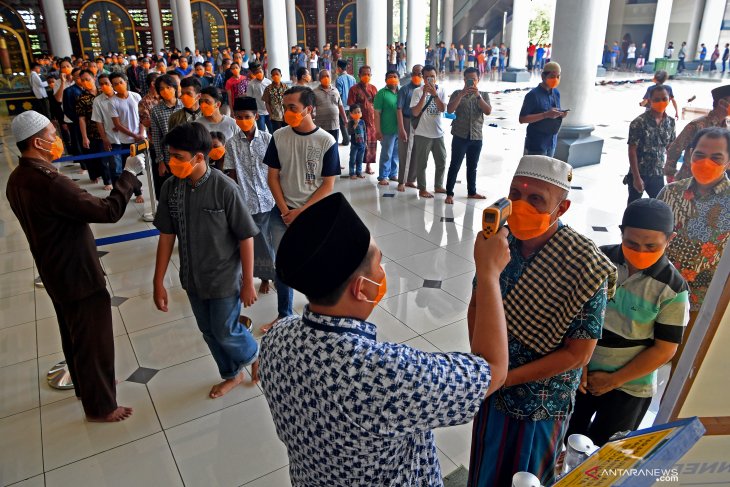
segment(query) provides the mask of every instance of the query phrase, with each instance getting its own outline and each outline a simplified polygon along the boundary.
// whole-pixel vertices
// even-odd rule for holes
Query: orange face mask
[[[387,291],[387,280],[384,274],[383,280],[379,283],[371,280],[367,278],[363,277],[363,281],[364,280],[377,286],[378,286],[378,292],[374,299],[370,300],[366,300],[367,302],[372,303],[374,308],[381,301]],[[382,271],[382,264],[381,269]]]
[[[93,91],[95,87],[95,85],[93,81],[82,81],[82,84],[84,88],[88,91]]]
[[[175,97],[176,92],[174,88],[170,87],[166,87],[161,89],[159,93],[161,98],[164,100],[168,102],[172,101]]]
[[[284,121],[290,126],[294,128],[298,127],[302,122],[305,114],[289,111],[291,110],[286,110],[284,114]]]
[[[181,179],[185,179],[192,173],[193,169],[192,161],[183,161],[171,156],[169,162],[170,169],[172,174]]]
[[[331,83],[331,79],[328,77],[323,77],[320,79],[320,83],[322,87],[326,88],[330,87]]]
[[[522,200],[512,201],[512,213],[507,220],[510,231],[517,239],[522,241],[534,239],[547,232],[552,225],[556,224],[557,220],[551,224],[550,219],[551,215],[557,210],[559,205],[550,213],[541,213],[532,205]]]
[[[196,75],[200,77],[202,77],[205,73],[204,69],[200,68],[198,69],[196,69]]]
[[[110,97],[114,95],[114,91],[111,85],[105,84],[106,85],[101,85],[101,89],[104,94]]]
[[[118,85],[120,86],[114,87],[114,89],[118,95],[123,96],[127,93],[127,89],[126,86]]]
[[[203,116],[208,117],[212,116],[215,112],[215,106],[207,103],[202,103],[201,101],[200,106],[201,112]]]
[[[52,160],[56,160],[60,158],[63,154],[64,150],[64,145],[62,140],[60,136],[56,135],[55,139],[53,141],[49,141],[45,139],[39,139],[51,144],[50,149],[40,148],[40,149],[50,153]]]
[[[94,66],[90,66],[89,69],[94,75],[96,75],[98,71],[98,69],[95,64]]]
[[[236,119],[236,123],[239,128],[243,131],[246,132],[250,131],[253,127],[255,122],[255,119],[251,118],[247,119]]]
[[[386,79],[386,85],[390,87],[396,87],[399,85],[399,81],[397,77],[390,77]]]
[[[631,265],[637,269],[642,270],[649,268],[661,258],[664,253],[664,249],[653,252],[641,252],[633,250],[622,244],[622,251],[625,258]]]
[[[66,75],[70,75],[72,71],[72,68],[70,67],[62,67],[60,70],[62,74]]]
[[[195,98],[192,96],[187,94],[183,94],[180,98],[182,103],[185,108],[190,109],[195,105]]]
[[[235,69],[231,69],[231,72],[234,77],[238,77],[240,72],[241,71],[237,68],[233,68]]]
[[[352,119],[357,122],[358,121],[361,119],[362,115],[361,113],[352,113],[350,114]]]
[[[281,75],[277,74],[273,74],[272,77],[273,82],[278,83],[281,81]]]
[[[722,176],[726,169],[724,165],[718,164],[707,158],[691,162],[691,171],[693,176],[698,183],[705,185],[713,182],[717,180]]]
[[[216,161],[221,159],[225,154],[225,147],[223,146],[219,146],[221,147],[216,147],[211,149],[209,153],[209,158]]]
[[[561,79],[557,78],[546,78],[545,83],[550,89],[554,89],[555,88],[559,85]]]
[[[263,72],[259,72],[254,75],[254,78],[260,81],[264,79],[264,75]]]
[[[652,110],[653,110],[659,113],[663,113],[666,109],[669,103],[668,101],[661,101],[657,102],[652,102],[651,105]]]
[[[422,80],[423,81],[421,76],[413,76],[412,75],[411,80],[414,85],[420,86],[422,84]]]
[[[370,82],[371,76],[369,75],[364,75],[360,77],[360,81],[365,84],[367,84]]]

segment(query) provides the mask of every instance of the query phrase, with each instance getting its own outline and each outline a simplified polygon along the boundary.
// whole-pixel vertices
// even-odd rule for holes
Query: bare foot
[[[141,204],[142,203],[145,201],[143,196],[141,195],[140,195],[135,198],[135,203]]]
[[[268,332],[279,320],[279,318],[277,318],[271,322],[264,325],[259,329],[262,334],[264,334]]]
[[[224,380],[224,381],[212,387],[209,394],[209,398],[215,399],[223,396],[232,390],[236,386],[243,382],[244,373],[242,370],[237,376],[231,379]]]
[[[259,382],[259,373],[258,375],[259,367],[259,360],[257,359],[251,366],[251,375],[252,379],[250,383],[252,385],[253,385]]]
[[[366,169],[365,171],[366,173],[371,175],[375,173],[374,172],[371,168],[369,164],[366,165]]]
[[[359,174],[358,176],[357,174],[357,178],[364,179],[365,179],[365,176],[363,174]]]
[[[262,280],[261,284],[259,288],[259,293],[262,294],[268,294],[270,291],[270,287],[269,280]]]
[[[130,407],[119,406],[113,411],[107,415],[102,417],[96,417],[86,416],[86,420],[90,422],[117,422],[122,421],[130,417],[134,410]]]
[[[419,196],[423,198],[429,199],[434,197],[433,194],[432,194],[425,190],[420,190],[419,192]]]
[[[386,180],[380,180],[378,183],[378,185],[387,186],[389,185],[389,182]]]
[[[472,195],[468,195],[468,199],[486,199],[486,196],[476,193]]]
[[[356,175],[352,175],[349,177],[352,181],[353,180],[357,179],[357,176]]]
[[[445,204],[453,204],[453,197],[451,196],[447,196],[445,200]]]
[[[447,193],[446,189],[438,187],[437,186],[434,190],[435,193],[440,194],[445,194]]]
[[[105,185],[103,189],[107,191],[111,191],[113,188],[113,186],[111,185]]]
[[[405,186],[411,188],[417,188],[417,185],[415,183],[411,182],[407,182],[406,184],[405,182]]]
[[[397,187],[397,191],[402,192],[406,191],[405,190],[405,185],[403,184],[399,184]]]

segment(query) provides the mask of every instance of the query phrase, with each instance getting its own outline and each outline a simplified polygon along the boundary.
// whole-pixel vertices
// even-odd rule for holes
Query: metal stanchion
[[[153,163],[150,156],[149,148],[150,142],[146,140],[139,144],[133,144],[134,149],[130,148],[130,154],[134,155],[133,152],[140,150],[144,150],[146,175],[147,175],[149,202],[150,200],[151,211],[143,214],[142,220],[146,222],[150,222],[154,221],[156,210],[156,196],[154,186],[154,181],[152,171],[154,170]]]
[[[64,390],[73,389],[74,385],[71,378],[66,361],[61,361],[52,367],[47,374],[47,381],[50,387],[57,389]]]

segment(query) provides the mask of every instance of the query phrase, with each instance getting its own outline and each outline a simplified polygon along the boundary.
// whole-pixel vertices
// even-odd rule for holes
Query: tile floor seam
[[[164,427],[150,390],[147,382],[144,386],[150,399],[151,404],[161,428],[161,431],[165,438],[165,441],[169,450],[171,456],[175,464],[175,466],[183,486],[185,486],[185,482],[173,450],[168,437],[166,431],[165,427]],[[135,354],[135,359],[139,362],[136,356],[136,352],[133,351]]]
[[[284,466],[276,469],[252,480],[240,485],[239,487],[244,487],[253,483],[263,478],[286,468],[288,469],[289,468],[289,464],[288,464]]]
[[[163,427],[163,431],[168,431],[179,427],[184,425],[204,418],[213,414],[217,414],[222,412],[233,407],[238,406],[252,400],[260,398],[264,394],[262,393],[257,395],[243,400],[237,403],[228,405],[220,409],[201,415],[178,424],[173,425],[168,427]],[[154,407],[154,400],[153,405]]]
[[[45,449],[43,439],[42,402],[40,377],[42,377],[41,372],[40,358],[38,355],[39,345],[38,322],[38,299],[37,291],[34,287],[34,309],[36,345],[36,359],[37,375],[39,376],[37,385],[38,399],[38,407],[39,411],[38,416],[40,437],[41,463],[41,469],[43,474],[44,486],[46,482],[45,473]],[[34,275],[36,275],[35,262],[34,263]]]

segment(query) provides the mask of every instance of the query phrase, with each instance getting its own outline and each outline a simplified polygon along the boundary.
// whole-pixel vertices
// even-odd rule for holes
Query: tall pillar
[[[698,0],[692,3],[692,13],[689,17],[690,25],[686,40],[687,44],[687,60],[694,60],[698,57],[697,47],[699,46],[698,42],[698,38],[704,10],[704,1]]]
[[[66,20],[65,8],[62,0],[42,0],[44,17],[46,24],[51,50],[53,55],[61,57],[71,56],[73,52],[69,31]]]
[[[317,18],[318,47],[322,49],[327,42],[326,21],[325,0],[317,0],[316,6]]]
[[[512,19],[508,46],[509,50],[509,67],[503,75],[503,81],[516,82],[529,81],[531,75],[525,69],[527,62],[528,33],[531,5],[529,0],[513,0]]]
[[[437,46],[439,41],[438,34],[439,7],[439,0],[430,0],[430,10],[429,33],[429,45],[435,47]]]
[[[286,16],[287,30],[287,36],[289,48],[298,44],[297,33],[297,24],[296,15],[295,0],[286,0],[285,3]],[[281,15],[280,12],[276,12],[276,15]]]
[[[170,7],[171,11],[172,23],[174,42],[172,47],[177,47],[182,50],[183,46],[180,45],[181,41],[181,35],[179,23],[179,17],[177,5],[177,0],[170,0]]]
[[[400,22],[399,43],[406,43],[406,16],[408,8],[408,0],[399,0],[400,12]]]
[[[156,53],[165,48],[164,47],[164,41],[158,0],[147,0],[147,9],[149,25],[151,30],[153,49]]]
[[[394,21],[393,17],[394,9],[394,0],[387,0],[386,3],[386,41],[388,45],[394,42],[393,29],[394,31]]]
[[[0,65],[2,69],[2,73],[6,75],[12,75],[13,71],[7,44],[5,38],[0,37]]]
[[[588,59],[595,59],[595,53],[602,48],[606,31],[609,3],[602,0],[557,0],[552,59],[561,65],[562,70],[559,88],[561,95],[561,106],[571,110],[564,120],[559,135],[555,157],[565,161],[576,167],[600,163],[603,140],[590,134],[594,130],[593,123],[598,115],[595,108],[601,103],[594,98],[597,66],[592,62],[584,62]]]
[[[387,58],[386,53],[386,27],[379,17],[382,13],[382,0],[357,0],[357,23],[358,47],[367,49],[367,62],[371,69],[372,79],[371,83],[379,87],[385,86],[385,78]]]
[[[191,4],[190,0],[172,0],[176,1],[179,20],[180,35],[181,41],[179,47],[183,52],[185,48],[189,48],[192,53],[196,50],[195,43],[194,30],[192,17]]]
[[[443,13],[442,18],[442,39],[445,43],[447,48],[448,49],[453,41],[453,32],[454,10],[454,0],[442,0],[442,9]]]
[[[710,55],[714,49],[715,44],[718,44],[721,27],[723,22],[726,4],[726,0],[706,0],[704,10],[696,51],[700,51],[700,46],[703,42],[707,49],[707,58],[709,61]]]
[[[253,47],[251,44],[251,40],[249,14],[249,0],[238,0],[237,3],[239,22],[240,26],[239,31],[240,37],[239,41],[243,49],[250,51]]]
[[[667,37],[672,8],[673,0],[658,0],[655,16],[650,49],[648,61],[653,63],[655,59],[664,56],[664,49],[667,44]],[[718,35],[719,33],[719,25],[718,27]]]
[[[268,69],[277,68],[281,70],[282,82],[289,81],[290,76],[289,69],[289,50],[287,34],[287,18],[281,14],[285,9],[285,0],[263,0],[265,36],[265,44],[268,55]]]
[[[425,60],[425,27],[426,23],[425,18],[425,10],[420,0],[407,0],[408,11],[407,20],[408,18],[407,33],[407,69],[410,70],[416,64],[423,64]]]

